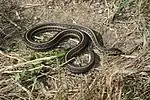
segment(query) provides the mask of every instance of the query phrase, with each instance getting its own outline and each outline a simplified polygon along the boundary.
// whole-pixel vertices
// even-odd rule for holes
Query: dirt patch
[[[68,99],[71,100],[117,100],[131,99],[140,100],[138,99],[146,100],[150,99],[149,97],[150,93],[149,89],[150,85],[149,81],[150,77],[149,73],[150,69],[150,54],[149,50],[150,30],[150,16],[148,12],[150,11],[148,0],[139,2],[137,1],[127,2],[120,0],[99,1],[93,0],[51,0],[47,1],[37,0],[26,0],[22,1],[10,0],[2,0],[0,3],[0,64],[0,99],[10,99],[14,100],[19,99],[26,99],[49,100],[47,99],[64,100]],[[129,55],[117,56],[97,55],[100,60],[97,60],[95,67],[90,70],[87,74],[81,75],[72,74],[64,67],[59,67],[63,62],[63,56],[65,51],[58,48],[47,52],[37,52],[26,47],[22,39],[23,34],[30,28],[39,23],[43,23],[46,22],[54,22],[70,24],[77,24],[89,27],[97,31],[97,36],[101,35],[103,39],[104,44],[107,48],[112,47],[118,48]],[[41,62],[41,58],[46,59]],[[51,58],[45,58],[47,57],[53,57]]]

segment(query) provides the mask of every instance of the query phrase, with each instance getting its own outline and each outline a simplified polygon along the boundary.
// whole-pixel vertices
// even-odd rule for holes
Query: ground
[[[69,100],[150,100],[150,53],[149,49],[150,45],[149,43],[150,39],[150,0],[1,0],[0,3],[0,100],[29,100]],[[43,23],[45,22],[53,22],[84,25],[98,32],[97,35],[102,36],[104,44],[107,48],[114,47],[119,49],[126,53],[126,55],[118,56],[110,56],[103,54],[97,54],[97,58],[96,63],[92,69],[86,74],[73,74],[67,70],[66,66],[61,66],[64,64],[63,59],[66,49],[57,48],[46,52],[38,52],[27,48],[23,40],[23,34],[29,29],[39,23]],[[69,41],[66,41],[62,44],[66,43]],[[72,44],[70,41],[68,45]]]

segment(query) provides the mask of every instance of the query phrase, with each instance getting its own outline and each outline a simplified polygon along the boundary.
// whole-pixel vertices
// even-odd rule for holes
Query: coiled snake
[[[114,48],[109,48],[109,49],[104,47],[100,45],[93,30],[87,27],[79,25],[59,24],[61,23],[41,23],[43,24],[39,24],[27,31],[24,35],[24,39],[25,43],[29,48],[40,51],[43,51],[51,49],[60,43],[60,41],[67,37],[70,37],[77,38],[79,42],[77,46],[74,47],[67,52],[65,56],[65,61],[67,61],[78,54],[85,49],[85,48],[88,44],[89,38],[91,39],[93,46],[95,46],[100,52],[105,53],[111,54],[114,55],[119,55],[123,53],[119,50]],[[67,63],[68,67],[69,70],[74,73],[81,74],[79,73],[84,73],[90,70],[94,63],[95,58],[94,53],[91,47],[89,47],[89,54],[91,57],[90,61],[87,65],[83,66],[80,66],[80,67],[74,64],[72,63],[74,62],[69,62]],[[35,42],[33,39],[34,36],[41,33],[47,32],[51,32],[54,31],[58,33],[52,38],[48,41],[40,43]]]

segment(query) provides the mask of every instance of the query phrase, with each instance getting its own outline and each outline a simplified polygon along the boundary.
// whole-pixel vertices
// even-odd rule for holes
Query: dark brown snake
[[[24,35],[24,39],[25,43],[27,46],[28,47],[35,50],[42,51],[48,50],[53,48],[61,42],[59,41],[61,41],[67,37],[72,37],[78,39],[79,42],[77,46],[74,47],[67,52],[65,56],[65,61],[67,61],[73,57],[74,57],[80,53],[88,44],[89,38],[90,38],[93,44],[99,51],[103,53],[107,53],[111,55],[119,55],[123,53],[121,51],[117,49],[111,48],[108,49],[100,45],[98,41],[94,32],[89,28],[84,26],[78,25],[61,24],[59,23],[41,23],[43,24],[39,24],[27,31]],[[67,62],[68,68],[72,73],[76,73],[78,74],[88,72],[92,67],[94,63],[95,58],[94,53],[91,47],[90,46],[88,50],[91,58],[89,63],[88,64],[84,66],[80,66],[80,67],[74,64],[72,63],[74,62]],[[40,43],[35,42],[33,38],[35,35],[46,32],[51,32],[53,31],[58,32],[55,36],[48,41]]]

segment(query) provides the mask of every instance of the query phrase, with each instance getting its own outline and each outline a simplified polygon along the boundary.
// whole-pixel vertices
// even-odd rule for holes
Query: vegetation
[[[150,0],[1,0],[0,3],[0,99],[3,100],[65,100],[150,100],[150,36]],[[72,24],[80,24],[91,28],[97,31],[97,35],[102,35],[104,44],[107,47],[115,47],[120,49],[128,55],[116,56],[108,56],[104,54],[100,54],[96,59],[96,63],[88,73],[81,75],[70,73],[65,66],[63,59],[66,51],[74,44],[73,40],[64,41],[58,48],[45,52],[37,52],[26,47],[22,38],[23,34],[30,28],[38,23],[44,22],[46,21]],[[81,63],[86,57],[79,57]],[[44,38],[40,36],[39,38]]]

